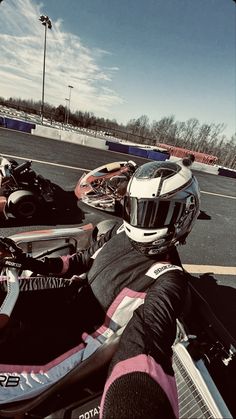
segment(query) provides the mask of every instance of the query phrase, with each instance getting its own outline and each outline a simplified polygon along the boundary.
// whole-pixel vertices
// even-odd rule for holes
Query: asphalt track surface
[[[195,171],[201,190],[201,213],[189,237],[185,246],[178,247],[181,259],[188,271],[198,278],[206,296],[211,300],[212,305],[222,321],[226,321],[232,335],[236,338],[236,262],[235,258],[236,242],[236,226],[235,222],[236,204],[236,179],[218,176],[199,171]],[[145,159],[133,157],[120,153],[102,150],[36,136],[0,128],[0,155],[13,158],[20,162],[25,159],[33,160],[32,166],[34,170],[72,193],[79,178],[86,171],[91,170],[105,163],[131,159],[140,164],[145,163]],[[91,208],[86,208],[83,221],[80,210],[74,217],[48,217],[37,221],[37,225],[29,223],[19,225],[18,221],[13,219],[0,224],[0,236],[7,236],[18,232],[79,225],[89,222],[95,223],[107,217],[106,213],[95,211]]]

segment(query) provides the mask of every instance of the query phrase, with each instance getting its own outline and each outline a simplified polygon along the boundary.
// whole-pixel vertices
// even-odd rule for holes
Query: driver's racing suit
[[[188,283],[175,248],[167,254],[151,258],[139,253],[133,248],[122,227],[116,226],[85,250],[72,255],[55,258],[45,258],[44,262],[26,258],[24,268],[45,275],[55,274],[70,277],[75,274],[79,276],[63,285],[63,294],[56,291],[48,297],[47,290],[40,293],[21,293],[16,320],[21,310],[27,312],[21,319],[22,326],[18,331],[13,319],[12,326],[14,333],[8,332],[0,340],[0,363],[39,364],[47,363],[74,347],[80,342],[79,337],[84,330],[91,334],[100,326],[107,323],[106,313],[113,304],[129,298],[140,303],[135,303],[136,310],[124,332],[113,364],[114,368],[107,384],[106,392],[118,376],[135,371],[144,373],[145,378],[150,377],[153,383],[162,388],[170,403],[171,411],[177,414],[177,394],[171,364],[172,346],[176,333],[176,320],[183,312],[188,294]],[[31,282],[31,292],[38,287],[38,281],[57,281],[56,277],[50,278],[37,277],[26,281]],[[33,294],[39,294],[41,301],[38,306],[35,297],[31,303]],[[49,315],[44,317],[44,322],[42,327],[42,317],[45,310]],[[18,358],[15,362],[16,352],[13,344],[17,345]],[[86,278],[81,280],[80,275],[86,272]],[[58,318],[59,326],[52,325]],[[22,279],[22,290],[26,286]],[[41,313],[36,309],[41,305]],[[27,313],[31,321],[27,320]],[[44,345],[42,350],[42,340]]]

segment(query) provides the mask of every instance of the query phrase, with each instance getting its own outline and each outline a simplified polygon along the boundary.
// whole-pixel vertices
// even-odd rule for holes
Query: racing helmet
[[[192,173],[190,167],[182,161],[172,162],[153,161],[142,165],[135,172],[129,182],[123,204],[123,209],[124,229],[133,246],[140,252],[147,255],[154,255],[167,252],[168,249],[179,244],[184,244],[187,236],[189,234],[200,211],[200,192],[197,180]]]

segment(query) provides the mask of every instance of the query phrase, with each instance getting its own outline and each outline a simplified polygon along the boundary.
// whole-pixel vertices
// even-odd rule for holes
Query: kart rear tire
[[[24,190],[19,190],[14,192],[8,197],[8,201],[7,203],[9,211],[14,217],[22,219],[29,219],[35,216],[38,211],[38,208],[39,204],[35,196],[32,192]]]

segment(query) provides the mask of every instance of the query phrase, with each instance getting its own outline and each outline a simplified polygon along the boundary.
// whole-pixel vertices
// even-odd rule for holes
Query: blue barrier
[[[139,147],[131,146],[121,143],[116,143],[108,141],[106,141],[106,145],[108,145],[109,149],[110,150],[128,154],[141,157],[146,158],[151,160],[164,161],[170,158],[170,154],[167,152],[163,152],[154,150],[150,150],[143,148]]]
[[[231,169],[220,167],[218,169],[218,175],[223,176],[234,178],[236,178],[236,171]]]
[[[115,151],[128,154],[129,152],[129,146],[124,144],[118,143],[107,141],[106,140],[106,145],[108,145],[109,149],[109,150],[114,151]]]
[[[147,150],[143,149],[144,148],[130,146],[128,152],[129,154],[145,158],[148,158],[147,154],[148,154]]]
[[[151,150],[149,152],[148,150],[147,157],[148,159],[160,161],[164,161],[170,158],[170,154],[167,152],[163,152]]]
[[[31,129],[35,129],[36,125],[35,124],[24,121],[11,119],[12,118],[4,118],[5,121],[4,125],[6,129],[7,128],[24,132],[31,133]]]

